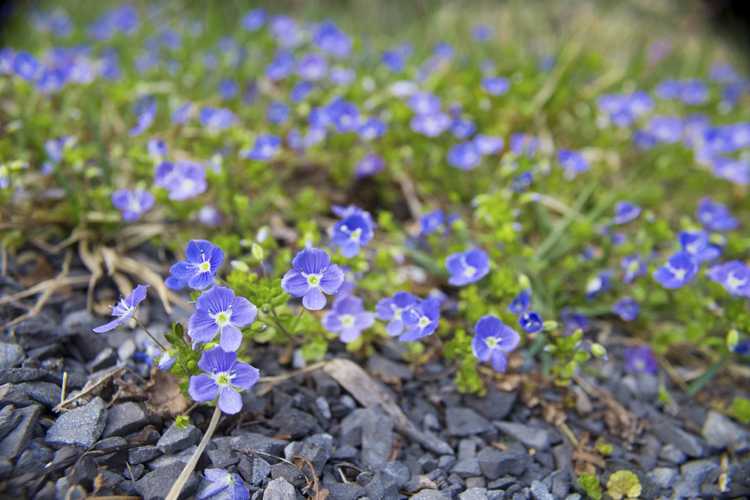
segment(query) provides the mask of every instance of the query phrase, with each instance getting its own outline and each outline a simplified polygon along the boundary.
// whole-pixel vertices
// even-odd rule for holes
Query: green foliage
[[[578,476],[578,484],[588,497],[593,500],[602,500],[603,495],[600,482],[598,478],[595,474],[589,474],[585,473]]]
[[[735,397],[731,404],[730,411],[731,415],[735,418],[742,423],[746,425],[750,424],[750,399],[739,397]]]
[[[640,481],[637,475],[631,471],[627,470],[620,470],[613,473],[609,478],[607,485],[607,494],[615,500],[619,500],[624,498],[635,499],[640,497],[642,489]]]

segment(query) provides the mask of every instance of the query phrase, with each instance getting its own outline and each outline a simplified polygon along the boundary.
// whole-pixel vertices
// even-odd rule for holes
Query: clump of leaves
[[[619,500],[624,498],[635,499],[640,497],[642,490],[641,484],[637,475],[631,471],[627,470],[619,470],[611,475],[607,483],[607,494],[615,500]]]
[[[594,500],[601,500],[602,496],[603,496],[601,486],[598,478],[595,474],[585,473],[578,476],[578,484],[588,497]]]
[[[736,419],[742,423],[746,425],[750,424],[750,400],[745,398],[739,397],[735,397],[731,405],[730,410],[730,414]]]

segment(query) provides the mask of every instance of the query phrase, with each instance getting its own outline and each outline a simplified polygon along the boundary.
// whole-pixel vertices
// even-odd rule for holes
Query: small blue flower
[[[224,259],[224,253],[219,247],[206,240],[192,240],[186,245],[185,255],[186,259],[175,264],[170,268],[170,275],[165,282],[168,288],[179,290],[186,287],[199,290],[206,289],[214,283],[214,278]]]
[[[328,64],[325,58],[319,54],[311,53],[303,56],[297,63],[297,73],[303,80],[315,82],[324,78],[328,72]]]
[[[647,346],[635,346],[626,348],[624,352],[625,366],[625,370],[630,373],[645,373],[655,375],[658,373],[658,362],[651,348]]]
[[[708,275],[710,279],[722,285],[731,295],[750,298],[750,267],[740,261],[734,260],[714,266],[708,270]]]
[[[447,113],[439,112],[429,113],[417,114],[410,120],[410,126],[412,130],[425,136],[432,138],[437,137],[447,130],[451,124],[451,118]]]
[[[654,116],[648,121],[645,132],[656,140],[657,142],[669,144],[674,144],[680,142],[683,137],[683,122],[681,118],[668,116]]]
[[[360,124],[360,119],[359,112],[355,104],[340,98],[335,98],[325,107],[325,113],[338,132],[342,133],[356,131]]]
[[[313,83],[308,81],[300,81],[294,86],[290,92],[290,97],[291,101],[297,103],[301,102],[312,92],[315,87]]]
[[[157,366],[160,371],[169,371],[174,365],[177,359],[173,355],[168,352],[164,352],[159,355]]]
[[[213,132],[224,130],[234,125],[237,121],[236,115],[227,109],[221,108],[203,107],[200,112],[200,121],[203,126]]]
[[[458,139],[465,139],[473,135],[476,130],[476,125],[470,120],[461,118],[457,118],[452,122],[451,127],[451,131],[454,137]],[[477,149],[479,149],[477,143]]]
[[[482,80],[482,87],[485,91],[491,95],[495,96],[499,96],[504,94],[508,91],[510,87],[510,83],[507,78],[499,77],[487,77]]]
[[[190,102],[185,102],[176,108],[172,114],[171,119],[172,123],[177,125],[181,125],[186,123],[191,117],[194,109],[194,105]]]
[[[295,297],[302,297],[303,306],[310,310],[320,310],[327,304],[324,294],[333,295],[337,293],[344,281],[344,274],[340,267],[331,263],[330,256],[323,250],[312,248],[307,248],[297,253],[292,262],[292,269],[286,272],[282,279],[282,287],[286,292]]]
[[[448,153],[448,163],[452,166],[464,170],[470,170],[478,166],[481,160],[481,155],[473,142],[464,142],[452,146]]]
[[[510,149],[514,155],[531,157],[535,156],[540,145],[540,141],[539,138],[523,133],[513,133],[510,138]]]
[[[613,222],[618,225],[625,224],[634,220],[640,215],[641,209],[639,206],[627,201],[619,202],[615,205],[615,210]]]
[[[680,288],[690,282],[696,275],[698,270],[698,266],[694,258],[688,252],[678,252],[669,258],[667,262],[653,273],[653,278],[665,288],[670,289]]]
[[[497,317],[488,315],[478,320],[474,328],[475,332],[472,342],[473,353],[480,362],[490,362],[494,370],[501,373],[505,372],[507,365],[507,357],[509,353],[516,349],[520,342],[520,337],[516,331],[506,325]]]
[[[246,13],[242,20],[242,25],[245,30],[253,32],[258,30],[263,27],[266,21],[267,15],[264,9],[257,8],[259,9],[254,9]]]
[[[265,67],[265,73],[268,78],[273,81],[277,81],[282,80],[291,74],[295,66],[295,61],[294,56],[290,51],[282,50],[277,52],[271,62]]]
[[[239,474],[229,472],[225,470],[217,468],[208,468],[203,471],[205,478],[204,484],[198,492],[196,496],[196,500],[249,500],[250,496],[249,491]]]
[[[16,53],[13,62],[13,70],[16,75],[26,81],[35,81],[40,76],[43,66],[28,52],[21,51]]]
[[[240,393],[251,388],[259,381],[259,371],[252,366],[238,361],[236,352],[226,352],[219,346],[212,349],[204,351],[197,365],[204,373],[199,375],[190,377],[188,391],[192,399],[197,402],[206,402],[218,400],[218,406],[223,413],[233,415],[239,413],[242,408],[242,398]]]
[[[574,311],[565,308],[561,313],[561,319],[564,325],[564,329],[565,335],[569,335],[579,329],[586,332],[590,326],[589,318],[585,314]]]
[[[115,319],[92,330],[96,333],[104,333],[112,330],[125,323],[133,317],[136,311],[137,306],[146,298],[148,285],[141,285],[137,286],[128,296],[122,298],[112,309],[112,315]]]
[[[239,87],[238,83],[234,80],[230,79],[224,79],[220,81],[218,90],[221,97],[225,100],[230,100],[236,97],[239,91]]]
[[[382,171],[385,167],[385,163],[382,157],[374,153],[369,153],[363,157],[357,165],[355,171],[355,176],[358,178],[368,177],[376,174]]]
[[[480,280],[489,273],[489,259],[486,253],[477,247],[467,251],[453,254],[447,257],[446,262],[446,268],[450,274],[449,283],[454,286],[462,286],[476,282]]]
[[[327,330],[338,334],[341,341],[347,343],[354,341],[361,335],[362,331],[374,325],[375,313],[365,311],[363,305],[362,299],[350,295],[335,301],[332,310],[323,317],[323,325]]]
[[[511,184],[511,189],[515,192],[522,192],[529,188],[533,181],[533,176],[532,172],[528,171],[520,174],[514,177]]]
[[[151,96],[146,96],[137,100],[134,106],[135,112],[137,119],[137,124],[128,132],[132,136],[136,136],[141,134],[149,128],[155,120],[157,109],[156,99]]]
[[[497,154],[501,152],[505,143],[501,137],[478,134],[474,139],[474,143],[478,151],[483,155],[488,155]]]
[[[617,301],[613,306],[613,312],[619,316],[624,321],[632,321],[636,319],[639,313],[640,308],[638,302],[628,296]]]
[[[417,323],[419,318],[415,308],[419,305],[420,301],[417,297],[410,293],[401,291],[396,293],[391,297],[382,299],[377,303],[376,308],[377,319],[388,322],[386,327],[387,333],[391,336],[398,336],[402,334],[406,328]]]
[[[179,161],[174,163],[168,162],[163,162],[156,167],[155,174],[155,185],[164,188],[169,192],[169,199],[175,201],[183,201],[197,196],[205,192],[207,185],[204,166],[197,163],[186,161]]]
[[[491,37],[493,32],[491,27],[487,25],[483,24],[479,24],[474,26],[472,30],[472,35],[474,39],[481,42],[486,41]]]
[[[333,230],[332,243],[340,248],[342,255],[348,258],[353,257],[359,253],[360,248],[366,245],[372,238],[374,234],[374,223],[369,213],[354,206],[347,207],[334,207],[334,212],[342,219],[335,224]]]
[[[150,192],[140,189],[133,190],[121,189],[113,192],[111,199],[113,204],[121,213],[124,221],[131,222],[138,220],[145,213],[153,207],[154,203],[154,197]]]
[[[696,214],[698,221],[707,229],[711,231],[716,231],[720,232],[733,230],[737,228],[738,222],[732,215],[728,208],[724,205],[709,198],[703,198],[699,203]]]
[[[219,286],[214,286],[199,297],[196,304],[196,310],[189,320],[188,334],[194,342],[205,344],[212,341],[219,334],[221,348],[227,352],[239,350],[242,340],[241,329],[253,323],[257,315],[257,307],[244,297],[236,297],[231,289]]]
[[[611,288],[611,282],[612,272],[607,270],[598,273],[587,282],[586,289],[586,296],[590,299],[595,297],[605,292]]]
[[[588,171],[590,167],[588,162],[583,155],[578,152],[569,150],[560,150],[558,153],[558,160],[563,169],[565,178],[568,179],[573,179],[579,174]]]
[[[713,260],[719,257],[722,251],[719,246],[710,242],[708,233],[704,231],[688,232],[690,231],[684,231],[679,233],[679,242],[682,250],[690,254],[696,261],[699,264]]]
[[[415,341],[430,335],[435,332],[439,324],[440,316],[440,307],[441,301],[436,298],[428,298],[421,301],[407,314],[402,314],[402,319],[405,323],[406,331],[398,337],[400,341]]]
[[[512,300],[508,307],[508,311],[516,315],[520,315],[527,311],[531,304],[531,290],[527,289],[524,289]]]
[[[361,139],[365,141],[371,141],[380,137],[386,132],[386,126],[384,122],[377,118],[371,117],[364,121],[358,128],[357,132]]]
[[[408,103],[409,107],[418,115],[433,114],[440,112],[441,104],[439,98],[433,94],[428,92],[416,92],[409,98]]]
[[[637,255],[630,255],[622,258],[620,265],[623,272],[623,281],[627,284],[633,282],[638,277],[645,275],[647,271],[646,263]]]
[[[528,311],[521,314],[518,319],[519,324],[523,330],[527,333],[532,334],[537,333],[542,330],[544,326],[544,322],[540,314],[534,311]]]
[[[313,41],[321,50],[337,57],[345,57],[349,55],[352,47],[352,42],[349,36],[341,30],[331,21],[325,21],[319,25],[313,36]]]
[[[279,152],[281,148],[281,139],[277,136],[266,134],[258,136],[256,139],[252,149],[248,151],[242,151],[241,154],[242,158],[260,161],[267,161],[273,159]]]
[[[424,215],[420,219],[420,237],[425,237],[440,231],[446,232],[448,230],[448,226],[451,222],[451,217],[446,217],[445,213],[441,209],[437,209]]]

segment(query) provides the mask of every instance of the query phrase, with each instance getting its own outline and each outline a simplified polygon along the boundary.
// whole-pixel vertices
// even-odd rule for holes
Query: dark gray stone
[[[273,479],[282,478],[291,484],[298,488],[304,486],[307,480],[305,474],[300,469],[295,466],[285,462],[279,462],[271,466],[271,476]]]
[[[465,404],[476,411],[489,420],[502,420],[510,413],[516,400],[516,392],[511,392],[501,391],[491,386],[484,397],[478,396],[468,396],[464,398]]]
[[[154,470],[177,463],[187,464],[198,447],[194,445],[190,447],[173,454],[163,455],[147,463],[147,467],[152,470]]]
[[[325,465],[332,455],[333,437],[327,434],[316,434],[305,439],[300,449],[296,452],[296,456],[298,456],[309,461],[313,466],[317,474],[321,474]]]
[[[462,437],[473,436],[486,432],[492,429],[492,425],[486,419],[470,408],[454,407],[449,407],[446,411],[446,422],[447,430],[449,435]]]
[[[387,462],[390,455],[393,444],[393,420],[379,409],[366,409],[365,418],[362,425],[361,454],[362,463],[366,466],[374,470],[381,469]]]
[[[665,443],[671,444],[683,452],[689,457],[698,458],[702,457],[704,453],[704,448],[701,440],[697,437],[685,431],[666,419],[658,419],[653,427],[654,433]]]
[[[438,490],[432,489],[423,489],[416,494],[411,497],[411,500],[450,500],[450,496]]]
[[[31,473],[37,474],[42,471],[45,467],[53,458],[53,452],[48,448],[40,444],[36,440],[32,440],[19,457],[14,470],[15,476]]]
[[[552,437],[549,431],[545,429],[529,426],[513,422],[495,422],[495,425],[503,432],[509,436],[519,441],[529,447],[538,450],[545,450],[549,448],[552,443]]]
[[[125,438],[118,436],[114,436],[102,439],[98,442],[96,444],[93,449],[98,450],[105,451],[109,451],[121,449],[126,449],[128,446],[128,442]]]
[[[711,476],[719,473],[719,465],[713,461],[708,459],[704,460],[698,460],[687,462],[681,466],[679,480],[674,484],[673,495],[676,498],[686,498],[696,496],[701,490],[701,485]]]
[[[555,500],[555,497],[550,493],[548,487],[542,482],[537,480],[533,480],[530,486],[530,490],[532,497],[536,500]]]
[[[293,486],[283,478],[279,477],[269,482],[263,494],[263,500],[296,500],[296,492],[294,486]]]
[[[358,449],[353,446],[349,445],[342,445],[337,448],[333,453],[332,458],[343,460],[349,460],[355,458],[358,454]]]
[[[348,500],[356,500],[367,495],[367,491],[361,486],[355,483],[329,483],[325,484],[325,488],[329,491],[329,498],[333,499]]]
[[[206,453],[213,467],[218,468],[225,468],[239,462],[240,456],[236,451],[223,447],[208,450]]]
[[[142,405],[134,402],[126,402],[113,406],[109,409],[107,421],[103,435],[104,437],[115,436],[123,436],[137,431],[144,427],[149,421],[149,419]]]
[[[0,342],[0,370],[4,370],[12,368],[20,364],[24,357],[24,353],[23,349],[20,345],[13,343]]]
[[[0,370],[0,385],[9,384],[19,384],[25,382],[47,381],[51,381],[55,382],[59,381],[59,377],[54,377],[46,370],[38,368],[31,368],[19,367]]]
[[[472,457],[457,461],[451,470],[451,472],[458,475],[463,478],[478,476],[482,474],[480,466],[479,461],[476,457]]]
[[[142,496],[144,500],[160,500],[164,499],[180,474],[184,466],[182,463],[174,463],[174,464],[154,470],[146,474],[135,483],[135,490]],[[194,492],[199,482],[195,474],[192,472],[181,495],[188,496]]]
[[[231,448],[243,454],[251,454],[256,451],[278,456],[282,454],[288,442],[286,441],[265,436],[261,434],[253,433],[248,432],[234,436],[230,439],[229,444]]]
[[[47,443],[56,446],[74,445],[84,448],[89,448],[99,439],[106,423],[107,411],[101,398],[96,397],[84,406],[61,414],[47,432],[46,439]]]
[[[369,357],[367,367],[369,373],[381,379],[385,382],[390,383],[411,379],[413,375],[411,368],[405,364],[396,362],[382,356],[376,354]]]
[[[397,461],[393,461],[387,463],[382,470],[383,476],[390,479],[400,488],[404,486],[411,478],[411,473],[408,467],[403,462]]]
[[[678,476],[678,472],[676,469],[667,467],[656,467],[648,473],[648,477],[658,486],[661,488],[671,488]]]
[[[8,405],[0,408],[0,440],[10,433],[14,429],[21,417],[21,413],[16,413],[14,405]]]
[[[483,487],[471,487],[459,495],[459,500],[489,500],[487,489]]]
[[[743,428],[724,415],[712,410],[709,412],[702,429],[702,435],[710,447],[722,449],[727,448],[737,451],[742,451],[748,449],[748,432]]]
[[[529,456],[525,453],[513,451],[501,451],[490,447],[486,447],[480,451],[477,457],[483,475],[490,480],[495,480],[505,475],[520,476],[524,473],[529,463]]]
[[[659,458],[666,461],[679,465],[683,463],[687,460],[687,455],[675,446],[671,444],[665,444],[661,449],[659,454]]]
[[[246,482],[247,481],[252,486],[260,486],[263,482],[271,473],[271,465],[262,458],[256,456],[254,457],[242,457],[238,465],[238,471]]]
[[[190,424],[183,428],[178,427],[174,422],[161,437],[157,443],[157,447],[165,454],[170,454],[175,453],[197,444],[201,438],[201,431],[193,425]]]
[[[298,439],[314,433],[320,430],[317,419],[312,415],[293,408],[280,411],[273,419],[271,424],[278,428],[280,434],[289,436],[293,439]]]
[[[29,399],[39,403],[50,409],[52,409],[60,403],[61,388],[57,385],[49,382],[37,381],[18,384],[16,388],[24,393]]]
[[[140,464],[148,462],[162,455],[162,451],[156,446],[143,446],[139,447],[131,448],[128,453],[128,462],[132,465]]]

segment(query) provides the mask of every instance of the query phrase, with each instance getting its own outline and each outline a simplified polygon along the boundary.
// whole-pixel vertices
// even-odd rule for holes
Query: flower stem
[[[167,352],[167,348],[150,332],[146,326],[141,323],[138,319],[134,317],[136,322],[138,326],[140,326],[156,345],[165,353]]]
[[[197,464],[200,457],[207,446],[212,436],[215,431],[221,416],[221,411],[217,404],[206,432],[195,451],[166,496],[166,500],[178,500],[180,494]]]

